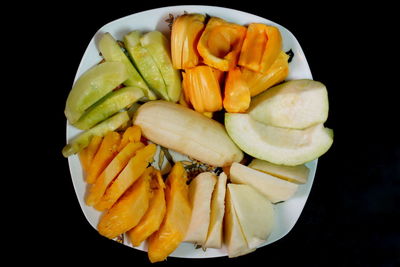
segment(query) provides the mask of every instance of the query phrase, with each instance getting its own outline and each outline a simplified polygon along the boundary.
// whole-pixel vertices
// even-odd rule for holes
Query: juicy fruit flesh
[[[76,82],[70,92],[66,101],[65,114],[68,120],[71,124],[75,123],[85,111],[88,108],[114,89],[128,78],[128,74],[124,65],[118,62],[105,62],[90,69],[80,76],[80,77]]]
[[[295,165],[299,165],[317,158],[326,152],[332,144],[333,140],[333,134],[332,129],[324,128],[322,123],[305,130],[284,129],[263,124],[252,119],[250,115],[246,114],[241,114],[225,113],[225,125],[229,135],[236,144],[245,152],[253,157],[261,159],[277,164],[287,165],[291,166]]]
[[[168,100],[168,97],[165,83],[161,73],[152,57],[147,49],[141,45],[140,40],[143,34],[139,31],[133,31],[128,34],[124,36],[124,40],[125,46],[129,54],[133,60],[137,68],[152,90],[157,92],[164,98],[162,99]]]
[[[138,87],[126,87],[112,92],[104,98],[93,105],[88,109],[74,125],[76,127],[80,129],[86,130],[90,128],[124,108],[132,104],[137,101],[144,96],[142,89]]]
[[[129,75],[127,80],[123,82],[127,86],[137,86],[143,89],[144,92],[149,99],[156,99],[152,96],[152,92],[149,89],[144,81],[131,62],[119,46],[115,39],[114,39],[110,33],[105,33],[102,37],[99,42],[99,49],[106,61],[115,62],[120,62],[124,64]]]
[[[213,166],[226,166],[235,161],[240,161],[243,157],[243,153],[232,141],[227,134],[222,124],[215,121],[195,111],[178,104],[160,100],[158,101],[152,101],[144,104],[139,108],[133,121],[135,125],[140,125],[144,136],[150,140],[162,146],[169,148],[186,155]]]
[[[329,107],[326,87],[322,83],[311,80],[295,80],[286,82],[271,88],[265,92],[257,96],[253,99],[248,113],[255,119],[263,123],[278,127],[292,128],[297,129],[303,129],[319,123],[324,123],[328,116],[328,111]]]
[[[248,185],[228,184],[228,190],[230,191],[232,202],[249,249],[253,249],[264,243],[271,232],[274,224],[274,211],[273,206],[269,200],[259,193],[252,187]]]

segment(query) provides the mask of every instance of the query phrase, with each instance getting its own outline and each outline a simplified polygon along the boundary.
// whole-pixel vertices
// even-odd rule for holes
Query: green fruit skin
[[[124,43],[126,48],[136,67],[139,71],[142,76],[152,90],[159,94],[164,100],[169,100],[169,99],[165,83],[160,71],[157,66],[149,52],[149,51],[140,44],[140,38],[142,37],[142,33],[139,31],[133,31],[128,34],[124,36]]]
[[[83,149],[88,146],[93,136],[103,136],[109,132],[109,131],[113,131],[117,129],[122,125],[129,121],[128,113],[126,111],[120,112],[109,118],[100,123],[94,127],[88,130],[83,132],[73,139],[63,148],[62,153],[64,157],[68,157],[79,152]]]
[[[112,92],[106,96],[98,102],[91,106],[77,122],[73,125],[78,128],[84,130],[89,129],[98,123],[106,119],[121,110],[131,105],[137,101],[144,96],[142,89],[138,87],[129,86]]]
[[[122,50],[116,41],[110,33],[105,33],[100,40],[98,45],[100,51],[102,55],[106,61],[118,62],[122,62],[126,67],[128,74],[128,79],[124,83],[124,85],[129,86],[136,86],[142,88],[146,97],[150,100],[154,100],[157,99],[156,95],[149,89],[146,83],[135,68],[129,59]]]
[[[145,34],[143,36],[140,40],[142,46],[146,48],[150,53],[156,64],[161,73],[166,85],[168,94],[169,100],[173,102],[177,102],[179,100],[181,92],[181,79],[179,70],[175,69],[172,64],[170,52],[170,46],[169,42],[165,36],[161,32],[157,31],[153,31]]]
[[[70,92],[67,99],[65,109],[65,115],[71,124],[75,123],[89,107],[113,90],[116,87],[122,83],[129,77],[124,64],[117,62],[106,62],[95,66],[84,73],[83,73],[75,83]]]

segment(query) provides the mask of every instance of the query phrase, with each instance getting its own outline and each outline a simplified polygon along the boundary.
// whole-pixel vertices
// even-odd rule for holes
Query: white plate
[[[154,30],[159,30],[169,36],[170,31],[167,22],[164,21],[169,18],[169,14],[180,15],[185,11],[191,13],[196,12],[219,17],[228,21],[244,25],[255,22],[273,25],[279,28],[282,34],[284,51],[291,49],[294,53],[294,57],[289,66],[289,73],[287,80],[306,78],[311,79],[313,78],[304,54],[298,42],[292,33],[282,26],[267,19],[241,11],[225,8],[209,6],[197,6],[189,5],[187,6],[173,6],[154,9],[130,15],[111,22],[100,28],[91,40],[83,56],[75,77],[75,81],[87,70],[96,64],[100,61],[99,51],[96,46],[101,35],[106,32],[110,32],[115,38],[121,40],[125,34],[133,30],[149,31]],[[285,236],[294,226],[300,215],[310,192],[315,174],[317,163],[317,159],[306,164],[310,169],[310,173],[307,184],[301,185],[294,197],[287,201],[275,205],[276,213],[276,222],[274,230],[267,240],[262,246],[270,244]],[[99,218],[101,214],[93,208],[85,205],[84,198],[87,187],[84,181],[82,169],[78,157],[74,155],[68,158],[72,180],[80,205],[89,223],[96,229]],[[206,258],[223,256],[227,255],[225,247],[218,249],[208,249],[204,251],[201,249],[195,249],[194,245],[189,243],[183,243],[169,256],[188,258]],[[67,140],[69,140],[81,132],[67,123]],[[135,249],[147,251],[145,243],[140,246]],[[123,243],[128,246],[133,247],[125,237]]]

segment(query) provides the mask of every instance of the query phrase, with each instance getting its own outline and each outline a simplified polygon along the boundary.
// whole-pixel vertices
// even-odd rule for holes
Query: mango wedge
[[[98,230],[100,234],[108,238],[112,239],[136,226],[147,211],[151,194],[150,189],[150,180],[152,178],[148,175],[144,175],[134,184],[127,191],[118,201],[118,202],[101,217],[98,226]]]
[[[123,134],[122,139],[119,146],[118,151],[121,151],[128,143],[133,142],[139,142],[141,138],[141,130],[139,126],[134,126],[136,125],[132,126],[131,126],[125,130]]]
[[[138,143],[131,143],[129,144],[115,156],[112,160],[102,172],[96,180],[96,182],[91,186],[88,194],[86,198],[86,204],[89,206],[94,206],[99,202],[106,190],[109,185],[114,179],[123,169],[128,163],[131,157],[135,155],[136,151],[145,146],[140,142]]]
[[[166,214],[159,230],[149,237],[148,242],[148,256],[151,262],[156,262],[165,260],[169,254],[171,254],[179,245],[183,240],[186,234],[191,218],[191,206],[190,206],[186,172],[181,162],[177,162],[172,169],[166,181],[166,188],[165,192],[167,209]]]
[[[87,174],[89,170],[91,163],[97,152],[102,142],[103,138],[100,136],[94,136],[91,140],[88,146],[80,152],[79,153],[79,158],[84,172]]]
[[[96,154],[93,159],[88,169],[86,177],[86,182],[90,184],[94,183],[100,174],[112,160],[118,152],[117,148],[118,148],[121,138],[120,134],[116,132],[112,131],[108,133],[103,139]]]
[[[138,225],[133,228],[127,232],[129,238],[133,246],[138,246],[152,234],[158,230],[164,218],[166,211],[165,192],[164,194],[165,185],[161,175],[160,171],[154,169],[151,175],[152,179],[150,185],[152,192],[152,197],[151,197],[148,210],[142,218]]]
[[[126,69],[128,73],[128,79],[123,83],[127,86],[135,86],[140,87],[145,95],[149,100],[153,100],[157,99],[156,95],[150,90],[145,82],[132,63],[122,50],[116,41],[110,33],[105,33],[101,38],[98,45],[100,51],[106,62],[120,62],[124,64]]]
[[[156,149],[156,145],[150,144],[145,147],[141,149],[134,152],[135,154],[129,161],[125,168],[123,169],[117,177],[107,189],[102,197],[98,203],[94,206],[97,210],[102,211],[110,208],[118,199],[143,173],[148,165],[153,159]],[[129,147],[137,147],[139,143],[129,143],[120,153],[127,149]]]

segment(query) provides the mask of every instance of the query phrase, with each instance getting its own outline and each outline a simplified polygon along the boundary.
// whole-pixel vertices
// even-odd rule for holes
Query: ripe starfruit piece
[[[249,107],[251,99],[250,95],[250,91],[248,86],[245,80],[243,79],[241,71],[239,67],[235,67],[229,71],[226,80],[225,85],[223,105],[226,111],[232,113],[245,112]]]
[[[265,74],[260,72],[255,72],[246,68],[241,68],[242,74],[243,79],[246,81],[250,91],[251,97],[255,96],[268,89],[278,83],[284,81],[287,76],[289,72],[289,67],[288,60],[289,56],[285,52],[281,51],[277,58],[272,65]]]
[[[197,48],[199,53],[203,59],[204,63],[212,67],[222,71],[227,71],[237,65],[238,59],[246,33],[246,27],[236,24],[227,22],[221,18],[211,17],[208,22],[200,38]]]
[[[200,14],[193,13],[191,14],[186,14],[182,15],[175,19],[172,26],[171,37],[171,47],[172,61],[174,68],[178,69],[182,69],[191,68],[198,65],[200,61],[200,57],[197,48],[197,44],[203,30],[205,26],[205,16]]]
[[[202,113],[205,112],[213,112],[218,111],[222,109],[222,101],[220,85],[223,76],[223,72],[205,65],[201,65],[190,69],[186,69],[183,78],[183,84],[185,99],[186,102],[191,104],[195,110]]]
[[[241,49],[240,56],[238,64],[251,70],[258,72],[266,73],[278,56],[282,49],[282,38],[279,29],[273,26],[257,23],[253,23],[248,26],[246,37],[244,40],[243,45]]]

